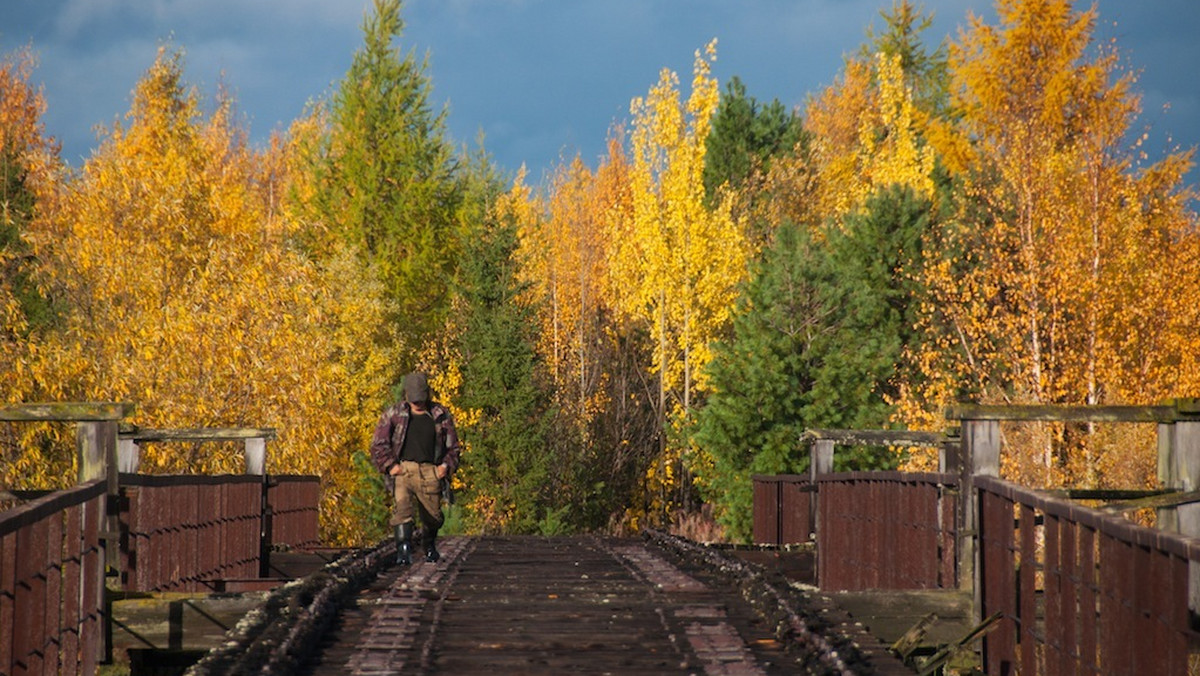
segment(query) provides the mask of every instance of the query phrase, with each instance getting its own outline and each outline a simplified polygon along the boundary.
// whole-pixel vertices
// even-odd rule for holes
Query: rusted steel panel
[[[1159,612],[1166,636],[1167,673],[1183,673],[1189,660],[1189,617],[1188,604],[1179,601],[1187,598],[1189,591],[1189,567],[1187,559],[1172,556],[1164,558],[1165,563],[1161,578],[1164,582],[1161,589]]]
[[[818,563],[819,586],[829,590],[900,589],[936,588],[943,581],[954,581],[954,553],[953,509],[946,513],[939,512],[943,475],[910,475],[899,473],[840,473],[818,479]]]
[[[1080,658],[1079,663],[1079,672],[1081,676],[1094,676],[1099,674],[1097,656],[1098,643],[1097,630],[1097,606],[1096,539],[1095,529],[1082,525],[1079,529],[1078,549],[1080,582],[1079,595]]]
[[[1038,653],[1039,633],[1036,609],[1037,540],[1038,532],[1034,508],[1026,504],[1020,504],[1018,521],[1019,535],[1019,562],[1017,577],[1019,631],[1017,637],[1020,648],[1020,672],[1024,674],[1038,674]]]
[[[1063,622],[1061,605],[1059,600],[1063,594],[1062,568],[1060,563],[1061,535],[1059,518],[1046,514],[1044,527],[1045,547],[1044,570],[1045,617],[1043,629],[1045,636],[1043,644],[1046,655],[1045,664],[1045,673],[1049,676],[1059,676],[1062,672],[1063,650],[1061,629]]]
[[[1101,622],[1102,627],[1101,662],[1106,672],[1119,676],[1133,673],[1133,647],[1128,634],[1136,629],[1130,589],[1130,579],[1134,573],[1133,566],[1132,546],[1105,533],[1101,540],[1100,572],[1102,577]]]
[[[873,482],[876,496],[875,509],[871,517],[876,521],[876,541],[874,549],[876,577],[873,588],[888,588],[894,586],[899,578],[900,561],[894,554],[897,550],[904,551],[897,546],[897,532],[901,516],[896,509],[900,496],[894,483],[889,481]]]
[[[159,552],[164,545],[169,546],[168,533],[159,527],[165,516],[162,512],[166,505],[160,505],[161,492],[152,486],[145,486],[140,491],[141,500],[139,525],[141,532],[141,538],[138,544],[137,554],[141,573],[137,590],[150,591],[157,589],[160,580],[164,579],[170,563],[169,558]]]
[[[195,589],[207,589],[211,581],[222,577],[222,570],[227,559],[224,554],[222,533],[226,530],[229,518],[223,505],[226,501],[226,486],[222,484],[197,486],[197,495],[196,545],[198,550],[198,563],[193,572]]]
[[[83,571],[81,565],[81,554],[83,546],[83,534],[82,507],[74,506],[66,510],[65,531],[63,544],[62,589],[62,620],[61,675],[66,676],[74,676],[79,673],[79,652],[80,648],[79,629],[81,622],[81,578]]]
[[[781,536],[779,531],[780,517],[780,500],[779,496],[781,484],[777,477],[755,476],[753,480],[753,516],[754,520],[753,531],[754,542],[762,544],[781,544]]]
[[[12,672],[14,642],[16,629],[15,616],[16,571],[17,567],[17,532],[11,532],[0,535],[0,671],[8,673]]]
[[[1155,581],[1148,590],[1146,619],[1151,638],[1151,644],[1148,656],[1152,662],[1150,668],[1156,673],[1181,673],[1186,671],[1186,662],[1173,665],[1170,645],[1172,634],[1179,630],[1165,621],[1172,601],[1169,595],[1171,588],[1170,561],[1171,556],[1160,551],[1147,551],[1149,560],[1150,578]]]
[[[39,581],[39,574],[44,563],[45,542],[43,521],[37,521],[20,529],[16,534],[16,565],[14,603],[17,620],[14,627],[13,650],[13,674],[32,673],[40,674],[42,666],[38,649],[41,639],[41,629],[45,614],[44,603],[44,578]]]
[[[260,560],[263,552],[264,538],[270,535],[263,532],[263,515],[265,507],[263,500],[263,485],[259,484],[242,484],[242,490],[245,497],[242,503],[245,509],[242,516],[245,536],[241,542],[243,577],[259,576],[260,571]]]
[[[1059,539],[1060,551],[1059,556],[1061,593],[1058,600],[1061,625],[1057,632],[1061,648],[1059,673],[1075,675],[1079,658],[1076,621],[1079,610],[1078,601],[1079,574],[1077,560],[1077,527],[1074,521],[1059,519],[1060,535]]]
[[[957,496],[944,487],[939,489],[940,534],[939,537],[940,567],[938,582],[940,588],[950,589],[958,587],[958,558],[957,535],[958,531],[956,523],[958,510]]]
[[[255,485],[247,484],[247,489],[252,499],[248,504],[253,505],[253,511],[247,513],[247,524],[252,536],[247,541],[247,560],[245,566],[248,576],[257,576],[266,571],[263,558],[270,544],[270,533],[265,531],[266,525],[262,519],[268,506],[264,501],[265,497],[264,487],[262,483]]]
[[[922,515],[920,522],[914,525],[920,536],[923,554],[918,561],[920,566],[919,575],[924,588],[940,588],[940,540],[941,524],[939,506],[941,489],[937,486],[925,484],[921,486],[919,498]]]
[[[837,578],[831,568],[833,559],[832,552],[836,550],[838,533],[837,522],[834,513],[836,506],[836,485],[829,483],[819,483],[819,490],[817,494],[817,542],[817,574],[818,586],[823,589],[838,589],[834,584]]]
[[[83,520],[81,563],[80,671],[84,674],[95,674],[101,655],[103,625],[101,621],[104,605],[104,564],[100,547],[100,528],[102,524],[104,495],[98,495],[83,505]]]
[[[812,506],[813,494],[810,489],[812,484],[806,480],[795,478],[782,480],[779,484],[779,544],[795,544],[809,541],[812,530]]]
[[[1154,571],[1153,560],[1156,554],[1141,546],[1133,546],[1127,550],[1133,558],[1133,571],[1130,589],[1131,614],[1133,617],[1132,634],[1138,637],[1137,643],[1131,647],[1133,672],[1140,674],[1164,674],[1172,672],[1160,670],[1159,656],[1153,653],[1157,646],[1154,639],[1156,628],[1151,612],[1155,586],[1161,585],[1163,581],[1153,578]]]
[[[980,544],[982,614],[987,617],[997,612],[1003,613],[1000,625],[984,639],[984,657],[987,673],[999,674],[1011,669],[1012,656],[1015,652],[1016,634],[1015,616],[1017,611],[1013,583],[1013,542],[1012,503],[1005,498],[985,490],[980,492],[979,540]]]
[[[234,539],[234,532],[238,524],[237,519],[229,513],[238,496],[234,487],[230,485],[214,486],[214,495],[217,525],[207,536],[208,544],[207,548],[219,552],[211,575],[212,579],[217,579],[236,576],[237,562],[231,559],[227,550]]]
[[[43,639],[42,648],[46,673],[58,673],[63,629],[62,619],[62,568],[63,560],[64,514],[60,512],[46,519],[47,531],[46,547],[44,551],[45,563],[44,574],[46,579],[44,603],[46,610],[42,633]]]
[[[174,565],[171,578],[168,582],[168,590],[197,591],[195,584],[199,559],[198,524],[199,486],[191,483],[178,488],[181,498],[177,504],[179,517],[179,546],[174,553]]]
[[[882,548],[883,542],[886,535],[886,486],[880,482],[870,481],[860,481],[853,484],[859,494],[865,496],[865,500],[856,502],[853,506],[864,526],[864,531],[866,535],[865,554],[860,563],[864,576],[857,581],[860,589],[880,588],[883,582],[882,571],[884,558]]]

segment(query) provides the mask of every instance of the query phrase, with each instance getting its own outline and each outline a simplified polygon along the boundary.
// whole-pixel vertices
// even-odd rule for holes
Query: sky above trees
[[[561,157],[579,152],[588,165],[602,155],[609,125],[630,119],[629,103],[655,82],[661,67],[687,73],[694,51],[717,37],[720,55],[712,70],[722,85],[736,74],[755,98],[797,106],[839,74],[843,56],[858,49],[868,25],[880,26],[879,11],[891,5],[885,0],[778,0],[659,2],[636,0],[561,2],[546,0],[409,0],[402,9],[406,25],[400,46],[428,56],[435,103],[449,105],[448,130],[454,142],[473,145],[480,131],[497,164],[513,171],[525,162],[535,182]],[[300,117],[306,102],[325,96],[349,68],[369,1],[281,0],[166,0],[150,3],[132,0],[6,0],[0,7],[0,49],[6,52],[31,43],[40,61],[32,80],[45,87],[47,132],[62,141],[64,159],[76,166],[95,148],[95,125],[110,125],[128,110],[132,91],[164,42],[185,51],[185,77],[211,99],[222,84],[233,92],[255,143]],[[1144,96],[1143,125],[1152,125],[1148,151],[1158,153],[1172,143],[1189,147],[1200,143],[1200,51],[1200,5],[1191,0],[1099,1],[1098,42],[1115,39],[1128,67],[1142,71],[1137,88]],[[956,34],[970,10],[992,17],[988,0],[930,0],[921,4],[936,16],[928,40]]]

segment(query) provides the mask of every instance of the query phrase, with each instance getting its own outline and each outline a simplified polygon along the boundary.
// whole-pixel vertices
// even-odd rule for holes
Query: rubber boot
[[[395,527],[395,535],[397,555],[396,561],[397,565],[406,566],[412,564],[412,546],[413,524],[410,522],[399,525]]]
[[[436,562],[440,559],[440,555],[435,546],[437,534],[437,529],[431,529],[426,526],[423,535],[423,544],[425,551],[425,560],[428,562]]]

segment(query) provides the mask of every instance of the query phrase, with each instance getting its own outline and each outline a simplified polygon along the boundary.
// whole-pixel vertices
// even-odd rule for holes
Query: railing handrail
[[[928,472],[880,471],[864,471],[836,472],[819,475],[816,479],[817,483],[839,482],[856,482],[871,481],[897,483],[924,483],[938,485],[957,485],[960,480],[959,475],[952,473]]]
[[[66,489],[60,490],[0,512],[0,536],[8,535],[23,527],[44,519],[51,515],[88,501],[105,493],[105,480],[97,479]]]
[[[976,487],[1017,503],[1025,504],[1048,515],[1076,523],[1131,545],[1158,550],[1193,561],[1200,562],[1200,539],[1144,526],[1120,517],[1067,500],[996,477],[977,476],[972,479]]]
[[[196,485],[214,485],[248,483],[259,484],[263,482],[263,477],[257,475],[239,474],[230,473],[205,475],[194,474],[170,474],[158,475],[123,472],[119,474],[121,487],[162,487]]]

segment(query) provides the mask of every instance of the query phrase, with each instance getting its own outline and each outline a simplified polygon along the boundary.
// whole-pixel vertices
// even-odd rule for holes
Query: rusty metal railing
[[[261,477],[250,475],[196,476],[168,476],[122,474],[121,544],[123,587],[131,591],[207,591],[210,582],[228,578],[253,578],[259,575],[262,547],[263,490]]]
[[[983,614],[1003,613],[998,628],[984,640],[985,673],[1001,673],[1166,674],[1188,674],[1189,647],[1199,638],[1189,625],[1189,568],[1200,564],[1200,541],[1140,525],[993,477],[975,477],[975,484],[980,494],[980,592]]]
[[[283,545],[295,549],[313,548],[320,545],[319,526],[320,479],[315,476],[287,475],[273,475],[268,478],[267,500],[270,522],[266,530],[270,535],[270,545]]]
[[[958,494],[955,475],[939,473],[853,472],[823,475],[817,478],[818,494],[817,522],[818,556],[817,566],[818,586],[824,590],[854,591],[872,589],[951,589],[957,587],[955,518]]]
[[[95,480],[30,501],[0,514],[0,674],[94,674],[102,652],[104,568],[100,538],[106,487],[105,480]]]
[[[753,475],[753,539],[756,544],[782,545],[808,542],[814,532],[812,500],[816,489],[807,475]]]

